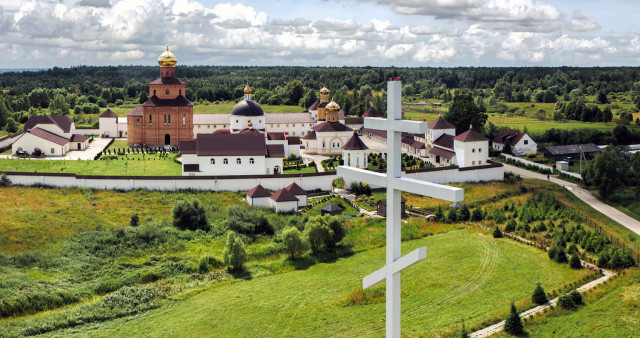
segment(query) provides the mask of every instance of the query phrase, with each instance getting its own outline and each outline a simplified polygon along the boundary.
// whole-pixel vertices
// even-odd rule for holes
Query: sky
[[[84,65],[154,65],[167,44],[182,65],[248,65],[446,67],[475,66],[640,66],[640,21],[636,18],[640,8],[640,1],[624,0],[569,0],[544,2],[529,0],[251,0],[229,2],[196,0],[0,0],[0,46],[3,56],[0,68],[42,68]]]

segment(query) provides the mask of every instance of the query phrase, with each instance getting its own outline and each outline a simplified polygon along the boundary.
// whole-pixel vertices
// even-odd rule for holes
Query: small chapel
[[[175,67],[177,60],[168,47],[158,58],[160,77],[149,84],[149,99],[145,102],[127,113],[127,142],[129,146],[150,146],[169,145],[176,146],[182,141],[193,141],[193,103],[186,99],[186,83],[175,77]]]

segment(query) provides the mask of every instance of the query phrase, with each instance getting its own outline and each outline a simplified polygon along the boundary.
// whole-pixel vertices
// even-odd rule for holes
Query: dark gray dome
[[[247,116],[263,116],[264,114],[263,110],[259,104],[253,101],[243,100],[236,104],[232,110],[232,115]]]

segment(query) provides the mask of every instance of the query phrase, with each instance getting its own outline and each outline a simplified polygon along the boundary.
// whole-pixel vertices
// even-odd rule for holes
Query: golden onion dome
[[[249,119],[248,123],[248,127],[252,127],[253,125],[251,121]]]
[[[340,106],[332,99],[330,103],[326,105],[325,109],[332,111],[338,111],[340,108]]]
[[[252,94],[252,90],[249,85],[248,83],[247,83],[244,89],[244,94]]]
[[[320,91],[320,93],[324,95],[328,95],[329,94],[329,90],[324,86],[323,87]]]
[[[167,46],[165,51],[159,56],[158,60],[158,64],[162,67],[175,67],[177,60],[175,56],[171,53],[168,46]]]

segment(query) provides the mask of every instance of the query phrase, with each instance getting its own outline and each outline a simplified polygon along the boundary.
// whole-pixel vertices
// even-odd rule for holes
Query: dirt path
[[[552,176],[549,181],[564,187],[570,191],[580,199],[592,207],[606,216],[637,234],[640,235],[640,221],[637,220],[627,215],[607,204],[599,200],[588,191],[573,183],[562,180]],[[523,177],[547,180],[547,175],[541,174],[517,167],[506,164],[504,164],[505,171],[511,172],[519,175]]]

